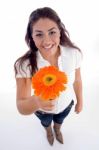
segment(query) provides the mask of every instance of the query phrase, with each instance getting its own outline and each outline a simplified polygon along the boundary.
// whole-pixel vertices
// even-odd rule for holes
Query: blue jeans
[[[45,127],[47,127],[51,125],[52,121],[56,122],[54,123],[62,124],[65,118],[65,116],[66,118],[69,113],[71,109],[74,104],[74,103],[73,99],[70,104],[67,106],[65,110],[58,114],[53,114],[47,113],[40,111],[36,111],[35,114],[40,120],[42,125]]]

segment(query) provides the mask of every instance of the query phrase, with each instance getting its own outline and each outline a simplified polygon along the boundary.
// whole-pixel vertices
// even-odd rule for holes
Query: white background
[[[39,7],[48,6],[53,8],[58,14],[65,25],[70,34],[71,40],[75,43],[80,47],[83,53],[82,74],[83,85],[84,105],[83,111],[78,115],[74,113],[74,110],[72,110],[70,115],[65,121],[62,129],[64,137],[65,144],[61,145],[55,140],[53,148],[57,150],[61,148],[61,150],[99,150],[99,115],[98,117],[99,111],[99,60],[98,62],[99,54],[99,13],[98,0],[35,0],[27,0],[23,1],[17,0],[16,1],[10,0],[4,0],[0,2],[0,150],[37,150],[46,149],[50,150],[52,147],[49,146],[45,137],[45,131],[41,126],[38,119],[33,115],[27,116],[23,116],[19,114],[16,108],[15,92],[16,88],[15,80],[14,75],[14,70],[13,66],[16,59],[23,54],[28,50],[24,40],[29,14],[35,9]]]

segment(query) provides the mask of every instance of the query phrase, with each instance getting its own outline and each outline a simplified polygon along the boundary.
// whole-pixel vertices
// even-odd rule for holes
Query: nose
[[[51,38],[48,34],[44,36],[43,40],[43,44],[47,45],[51,43]]]

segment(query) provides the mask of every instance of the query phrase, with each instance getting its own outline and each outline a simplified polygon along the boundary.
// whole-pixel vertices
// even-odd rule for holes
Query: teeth
[[[51,44],[50,46],[44,47],[45,49],[49,49],[53,46]]]

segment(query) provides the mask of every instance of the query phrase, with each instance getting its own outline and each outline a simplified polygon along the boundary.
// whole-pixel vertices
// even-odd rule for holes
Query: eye
[[[38,37],[43,37],[43,34],[39,33],[34,36]]]
[[[48,34],[53,35],[57,33],[54,31],[52,31]]]

